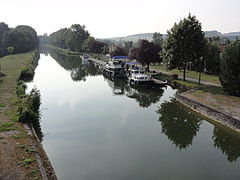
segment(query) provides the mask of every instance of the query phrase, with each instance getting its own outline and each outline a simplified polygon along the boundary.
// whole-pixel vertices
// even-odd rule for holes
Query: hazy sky
[[[45,32],[49,34],[61,28],[68,27],[72,24],[78,24],[85,25],[91,34],[92,36],[100,38],[105,37],[112,37],[123,36],[140,33],[157,32],[166,33],[166,31],[172,27],[174,23],[187,16],[190,11],[202,23],[203,30],[217,30],[223,32],[231,32],[240,31],[240,0],[0,0],[0,21],[7,23],[10,27],[14,27],[17,25],[29,25],[36,29],[39,35],[43,34]]]

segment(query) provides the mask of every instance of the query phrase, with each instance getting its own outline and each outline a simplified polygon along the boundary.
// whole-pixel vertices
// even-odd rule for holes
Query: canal
[[[174,101],[177,90],[169,86],[163,89],[135,88],[120,80],[112,80],[104,77],[98,67],[91,63],[83,64],[78,56],[64,56],[53,51],[41,53],[38,67],[36,67],[34,81],[28,84],[28,90],[35,86],[41,91],[41,132],[38,132],[39,136],[59,179],[82,180],[143,180],[164,179],[168,180],[205,179],[227,179],[236,180],[240,178],[240,135],[218,125],[211,124],[203,117],[196,114]]]

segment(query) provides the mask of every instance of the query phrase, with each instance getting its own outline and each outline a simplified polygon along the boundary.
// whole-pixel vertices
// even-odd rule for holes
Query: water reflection
[[[32,123],[32,124],[37,136],[42,143],[44,136],[44,135],[41,128],[40,119],[41,119],[40,115],[40,111],[38,111],[37,115],[37,119],[33,120]]]
[[[129,88],[126,80],[122,79],[116,79],[104,76],[104,78],[107,82],[109,86],[109,88],[110,86],[114,95],[125,95],[125,94],[128,90]]]
[[[86,63],[82,63],[80,56],[71,56],[59,53],[54,50],[49,50],[50,56],[58,62],[62,67],[68,71],[72,72],[70,73],[72,80],[77,81],[85,81],[87,76],[94,76],[102,74],[98,66],[91,62]]]
[[[213,134],[213,136],[214,146],[222,151],[222,153],[226,155],[229,162],[232,162],[237,161],[237,160],[240,155],[240,135],[237,133],[231,132],[226,130],[226,128],[214,127]]]
[[[192,145],[193,138],[195,137],[200,128],[201,123],[202,121],[198,116],[194,115],[188,110],[184,107],[180,105],[174,100],[170,102],[168,102],[162,103],[158,111],[156,112],[160,114],[159,120],[161,124],[162,129],[162,133],[163,133],[167,136],[169,140],[173,142],[180,150],[185,149],[191,145]]]
[[[134,86],[130,86],[128,82],[126,80],[120,79],[114,79],[107,77],[105,77],[105,80],[109,83],[107,84],[111,87],[114,94],[115,95],[125,95],[130,98],[135,99],[137,103],[138,103],[140,107],[147,108],[153,104],[158,103],[163,94],[164,90],[161,88],[140,87]]]

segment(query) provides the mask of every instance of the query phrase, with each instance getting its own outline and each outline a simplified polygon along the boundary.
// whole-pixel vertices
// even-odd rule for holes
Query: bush
[[[29,94],[25,95],[21,95],[18,99],[17,104],[18,104],[19,122],[25,122],[30,123],[28,122],[34,123],[39,120],[39,108],[41,103],[40,96],[40,92],[35,87]],[[21,84],[20,86],[22,86]]]
[[[220,69],[221,67],[219,78],[224,90],[228,92],[230,95],[239,96],[240,96],[240,40],[238,40],[229,45],[226,49],[220,62]]]
[[[32,80],[34,75],[34,71],[32,67],[27,67],[23,69],[22,68],[20,75],[19,80],[22,80],[27,81]]]

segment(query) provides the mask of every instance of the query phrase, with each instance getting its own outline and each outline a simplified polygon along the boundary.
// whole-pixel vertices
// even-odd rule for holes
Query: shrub
[[[227,91],[230,95],[239,96],[240,96],[240,40],[238,40],[229,45],[226,49],[220,62],[220,72],[221,70],[219,77],[221,83],[225,91]]]

